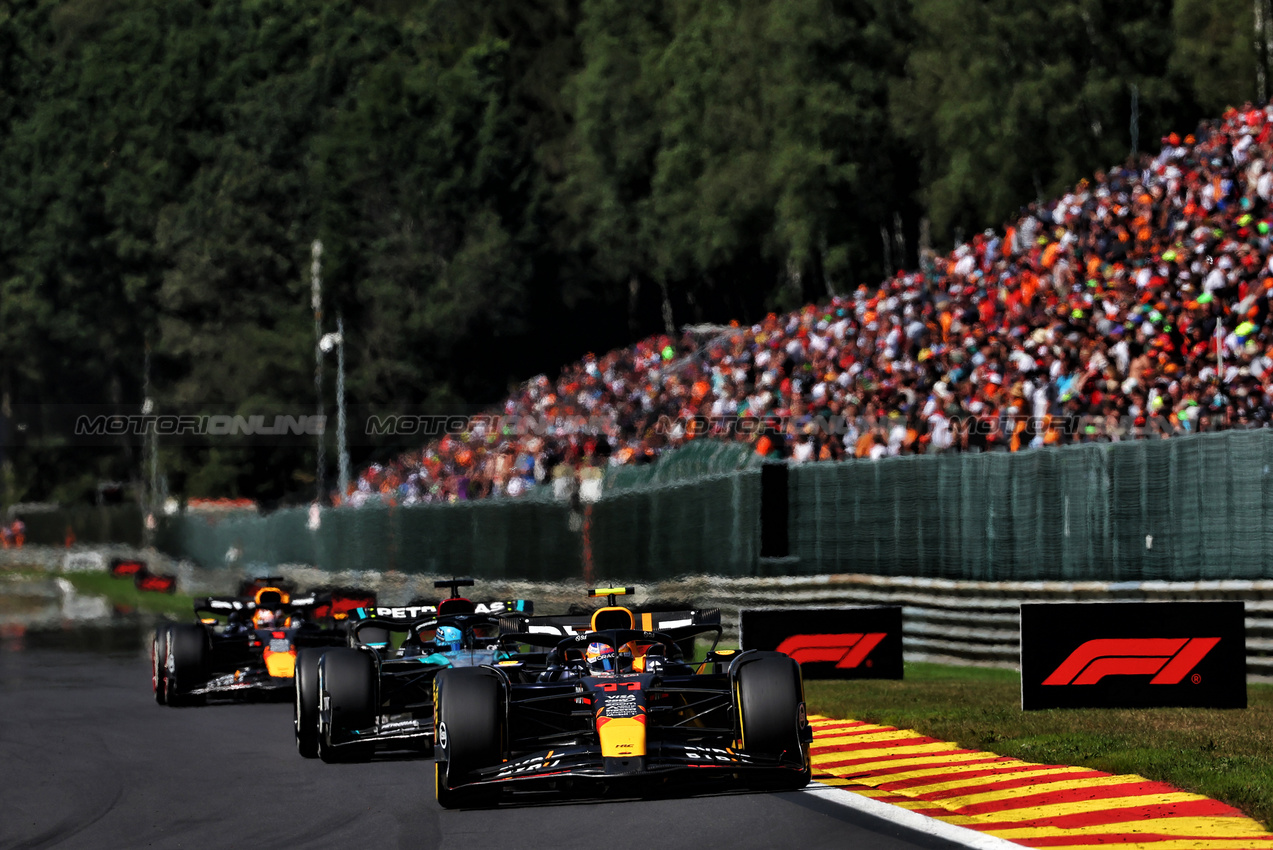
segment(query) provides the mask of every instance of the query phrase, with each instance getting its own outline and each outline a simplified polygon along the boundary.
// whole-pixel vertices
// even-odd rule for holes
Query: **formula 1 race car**
[[[436,587],[450,587],[452,596],[436,604],[358,609],[350,631],[350,647],[337,649],[308,649],[299,654],[294,685],[294,726],[298,753],[307,758],[318,757],[329,763],[369,757],[376,747],[428,751],[433,747],[432,680],[440,670],[493,663],[505,657],[494,649],[500,633],[521,631],[534,607],[526,599],[476,604],[458,595],[458,588],[473,585],[472,579],[454,579],[435,582]],[[398,646],[392,638],[396,633],[403,636]]]
[[[376,594],[347,588],[328,589],[299,598],[287,582],[269,579],[246,583],[241,596],[207,597],[195,601],[195,612],[200,621],[192,624],[165,624],[156,629],[152,642],[152,685],[156,702],[172,706],[202,704],[211,696],[242,696],[248,694],[285,694],[291,687],[299,647],[342,646],[347,643],[346,619],[352,610],[376,604]]]
[[[614,605],[614,596],[632,592],[629,587],[593,591],[609,596],[609,604],[593,613],[589,632],[562,637],[537,631],[502,635],[494,651],[510,656],[487,665],[443,670],[435,679],[435,721],[437,726],[436,797],[445,808],[497,804],[505,792],[544,791],[563,793],[642,793],[670,789],[680,779],[703,789],[715,780],[728,786],[780,789],[802,788],[810,780],[812,730],[807,721],[800,668],[790,657],[777,652],[716,650],[721,631],[720,622],[698,622],[661,629],[639,629],[633,611]],[[687,639],[706,634],[715,636],[703,662],[688,663],[680,647]],[[547,649],[543,664],[526,663],[536,656],[525,648]]]

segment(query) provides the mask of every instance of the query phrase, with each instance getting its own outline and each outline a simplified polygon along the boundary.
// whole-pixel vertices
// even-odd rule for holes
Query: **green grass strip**
[[[1247,710],[1180,709],[1059,709],[1025,712],[1020,709],[1020,676],[1016,671],[907,662],[904,680],[805,681],[809,712],[909,729],[972,749],[983,750],[1036,763],[1081,766],[1116,774],[1135,774],[1231,804],[1268,827],[1273,823],[1273,685],[1249,684]]]
[[[5,570],[5,576],[49,580],[60,577],[68,580],[79,594],[105,597],[112,606],[123,611],[136,611],[145,613],[170,615],[183,620],[193,618],[193,596],[179,592],[172,594],[140,591],[136,588],[132,576],[116,578],[105,572],[85,572],[63,573],[32,567],[18,567]],[[0,593],[5,588],[0,584]]]

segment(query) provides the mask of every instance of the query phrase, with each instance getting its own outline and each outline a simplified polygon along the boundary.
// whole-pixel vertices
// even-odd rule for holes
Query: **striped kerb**
[[[986,752],[970,750],[911,731],[859,722],[810,716],[814,731],[812,754],[815,781],[1030,847],[1063,848],[1103,845],[1154,850],[1273,850],[1273,833],[1229,805],[1134,775],[1114,775],[1079,767],[1035,764]]]

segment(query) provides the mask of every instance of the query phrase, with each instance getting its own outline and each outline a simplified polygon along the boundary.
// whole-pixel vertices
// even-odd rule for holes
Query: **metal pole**
[[[323,419],[324,411],[322,392],[323,356],[321,348],[322,331],[321,326],[322,311],[321,288],[321,259],[323,248],[321,241],[315,238],[311,246],[312,307],[314,318],[315,340],[315,368],[314,379],[317,407],[316,412],[321,423]],[[324,437],[325,427],[319,427],[317,439],[315,500],[320,502],[324,499],[325,483],[324,478],[325,456]]]
[[[1217,378],[1223,381],[1223,375],[1224,369],[1223,360],[1223,343],[1225,336],[1222,324],[1217,322],[1215,334],[1217,367]]]
[[[1131,87],[1131,108],[1130,125],[1131,147],[1131,155],[1134,157],[1138,150],[1139,132],[1139,94],[1138,85],[1133,83]]]
[[[147,424],[143,436],[143,441],[145,458],[143,462],[149,465],[148,483],[146,496],[143,500],[143,541],[146,546],[151,545],[155,526],[155,515],[157,511],[158,470],[157,431],[152,422]],[[144,350],[143,400],[142,412],[145,417],[154,414],[154,404],[150,394],[150,346],[147,341]]]
[[[338,469],[338,483],[340,496],[342,500],[347,496],[349,484],[349,461],[346,440],[346,413],[344,393],[344,349],[343,318],[338,312],[337,327],[337,335],[339,340],[337,350],[337,401],[338,409],[337,413]]]
[[[1266,22],[1264,12],[1265,0],[1254,0],[1254,43],[1256,58],[1256,76],[1257,98],[1260,103],[1264,103],[1266,96],[1266,72],[1264,51],[1265,47],[1264,40],[1265,29],[1269,22]]]

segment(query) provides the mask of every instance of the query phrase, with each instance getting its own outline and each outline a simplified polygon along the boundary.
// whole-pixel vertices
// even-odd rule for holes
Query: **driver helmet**
[[[603,642],[592,642],[587,647],[585,655],[590,670],[594,672],[615,672],[621,669],[631,669],[632,655],[630,648],[626,645],[619,648],[618,653],[610,644]]]
[[[279,618],[273,610],[268,608],[261,608],[256,611],[254,617],[254,623],[257,628],[266,628],[275,626]]]
[[[435,639],[435,644],[440,648],[444,647],[448,648],[452,651],[459,651],[462,647],[462,633],[460,629],[451,625],[442,625],[437,628]]]

